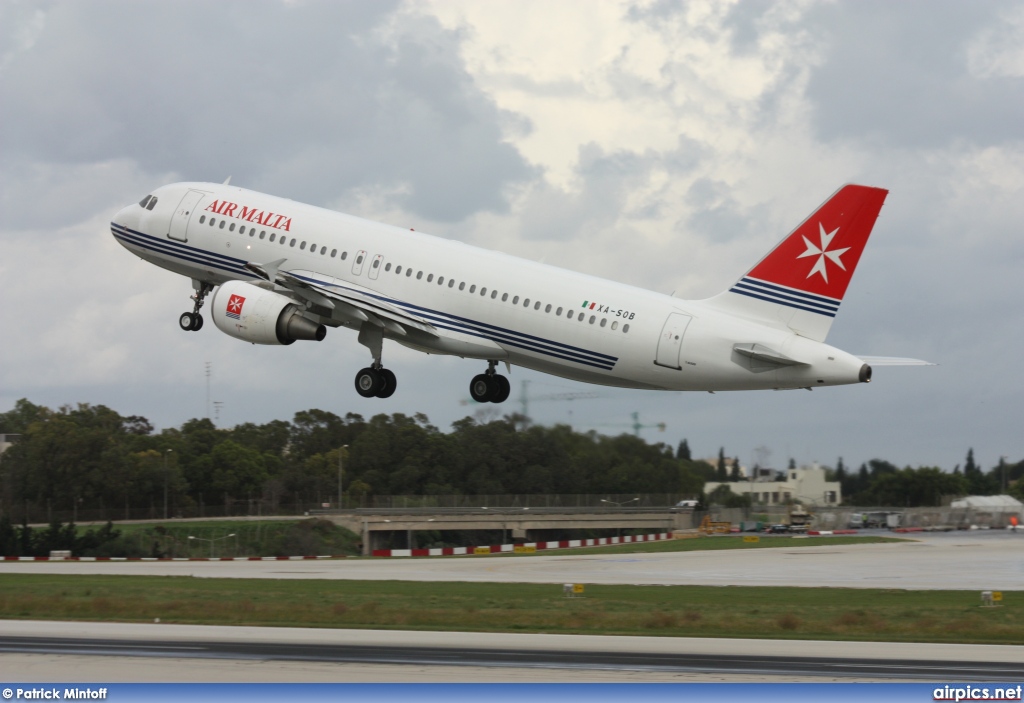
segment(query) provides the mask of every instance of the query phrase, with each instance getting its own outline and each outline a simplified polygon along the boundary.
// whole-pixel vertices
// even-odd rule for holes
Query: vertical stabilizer
[[[888,192],[883,189],[858,185],[846,185],[834,194],[727,291],[710,299],[708,303],[721,311],[776,326],[785,326],[800,335],[824,342]]]

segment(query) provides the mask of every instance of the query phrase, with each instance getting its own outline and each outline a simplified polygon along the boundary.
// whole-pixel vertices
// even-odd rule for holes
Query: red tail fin
[[[840,189],[758,263],[727,292],[713,299],[716,306],[730,308],[731,312],[777,324],[781,322],[798,333],[808,337],[823,340],[839,307],[878,215],[888,191],[860,185],[846,185]]]

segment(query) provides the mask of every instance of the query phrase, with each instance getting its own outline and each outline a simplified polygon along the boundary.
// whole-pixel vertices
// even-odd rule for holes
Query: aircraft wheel
[[[384,385],[384,380],[381,375],[377,370],[368,367],[361,370],[356,374],[355,381],[355,387],[360,396],[368,398],[377,396]]]
[[[393,395],[397,386],[397,379],[394,373],[388,369],[381,369],[377,372],[381,375],[383,383],[381,390],[377,393],[376,397],[381,398],[387,398]]]
[[[496,385],[492,378],[485,374],[479,374],[472,379],[470,386],[470,394],[473,400],[480,403],[491,402],[491,398],[495,396]]]
[[[183,331],[192,331],[195,323],[193,313],[185,312],[179,318],[179,325]]]
[[[203,326],[204,320],[201,314],[197,313],[193,313],[193,325],[190,331],[199,331]]]
[[[509,380],[505,376],[499,375],[495,375],[493,378],[497,387],[497,391],[491,399],[491,402],[496,403],[502,403],[508,399],[511,389]]]

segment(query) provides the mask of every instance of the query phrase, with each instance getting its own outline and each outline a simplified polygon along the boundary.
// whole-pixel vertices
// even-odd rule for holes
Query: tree
[[[728,480],[728,476],[725,458],[724,447],[722,447],[719,452],[716,473],[716,479],[720,482],[724,482]]]
[[[692,460],[691,451],[688,444],[688,441],[684,438],[678,445],[676,453],[676,458],[681,460],[690,461]]]

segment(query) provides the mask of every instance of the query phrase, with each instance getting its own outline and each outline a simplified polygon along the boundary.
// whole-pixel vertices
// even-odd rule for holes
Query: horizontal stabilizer
[[[939,364],[918,359],[897,357],[868,356],[854,355],[871,366],[935,366]]]
[[[801,362],[763,345],[754,343],[747,343],[743,344],[735,344],[733,350],[740,354],[761,361],[783,366],[802,365],[806,365],[805,362]]]

